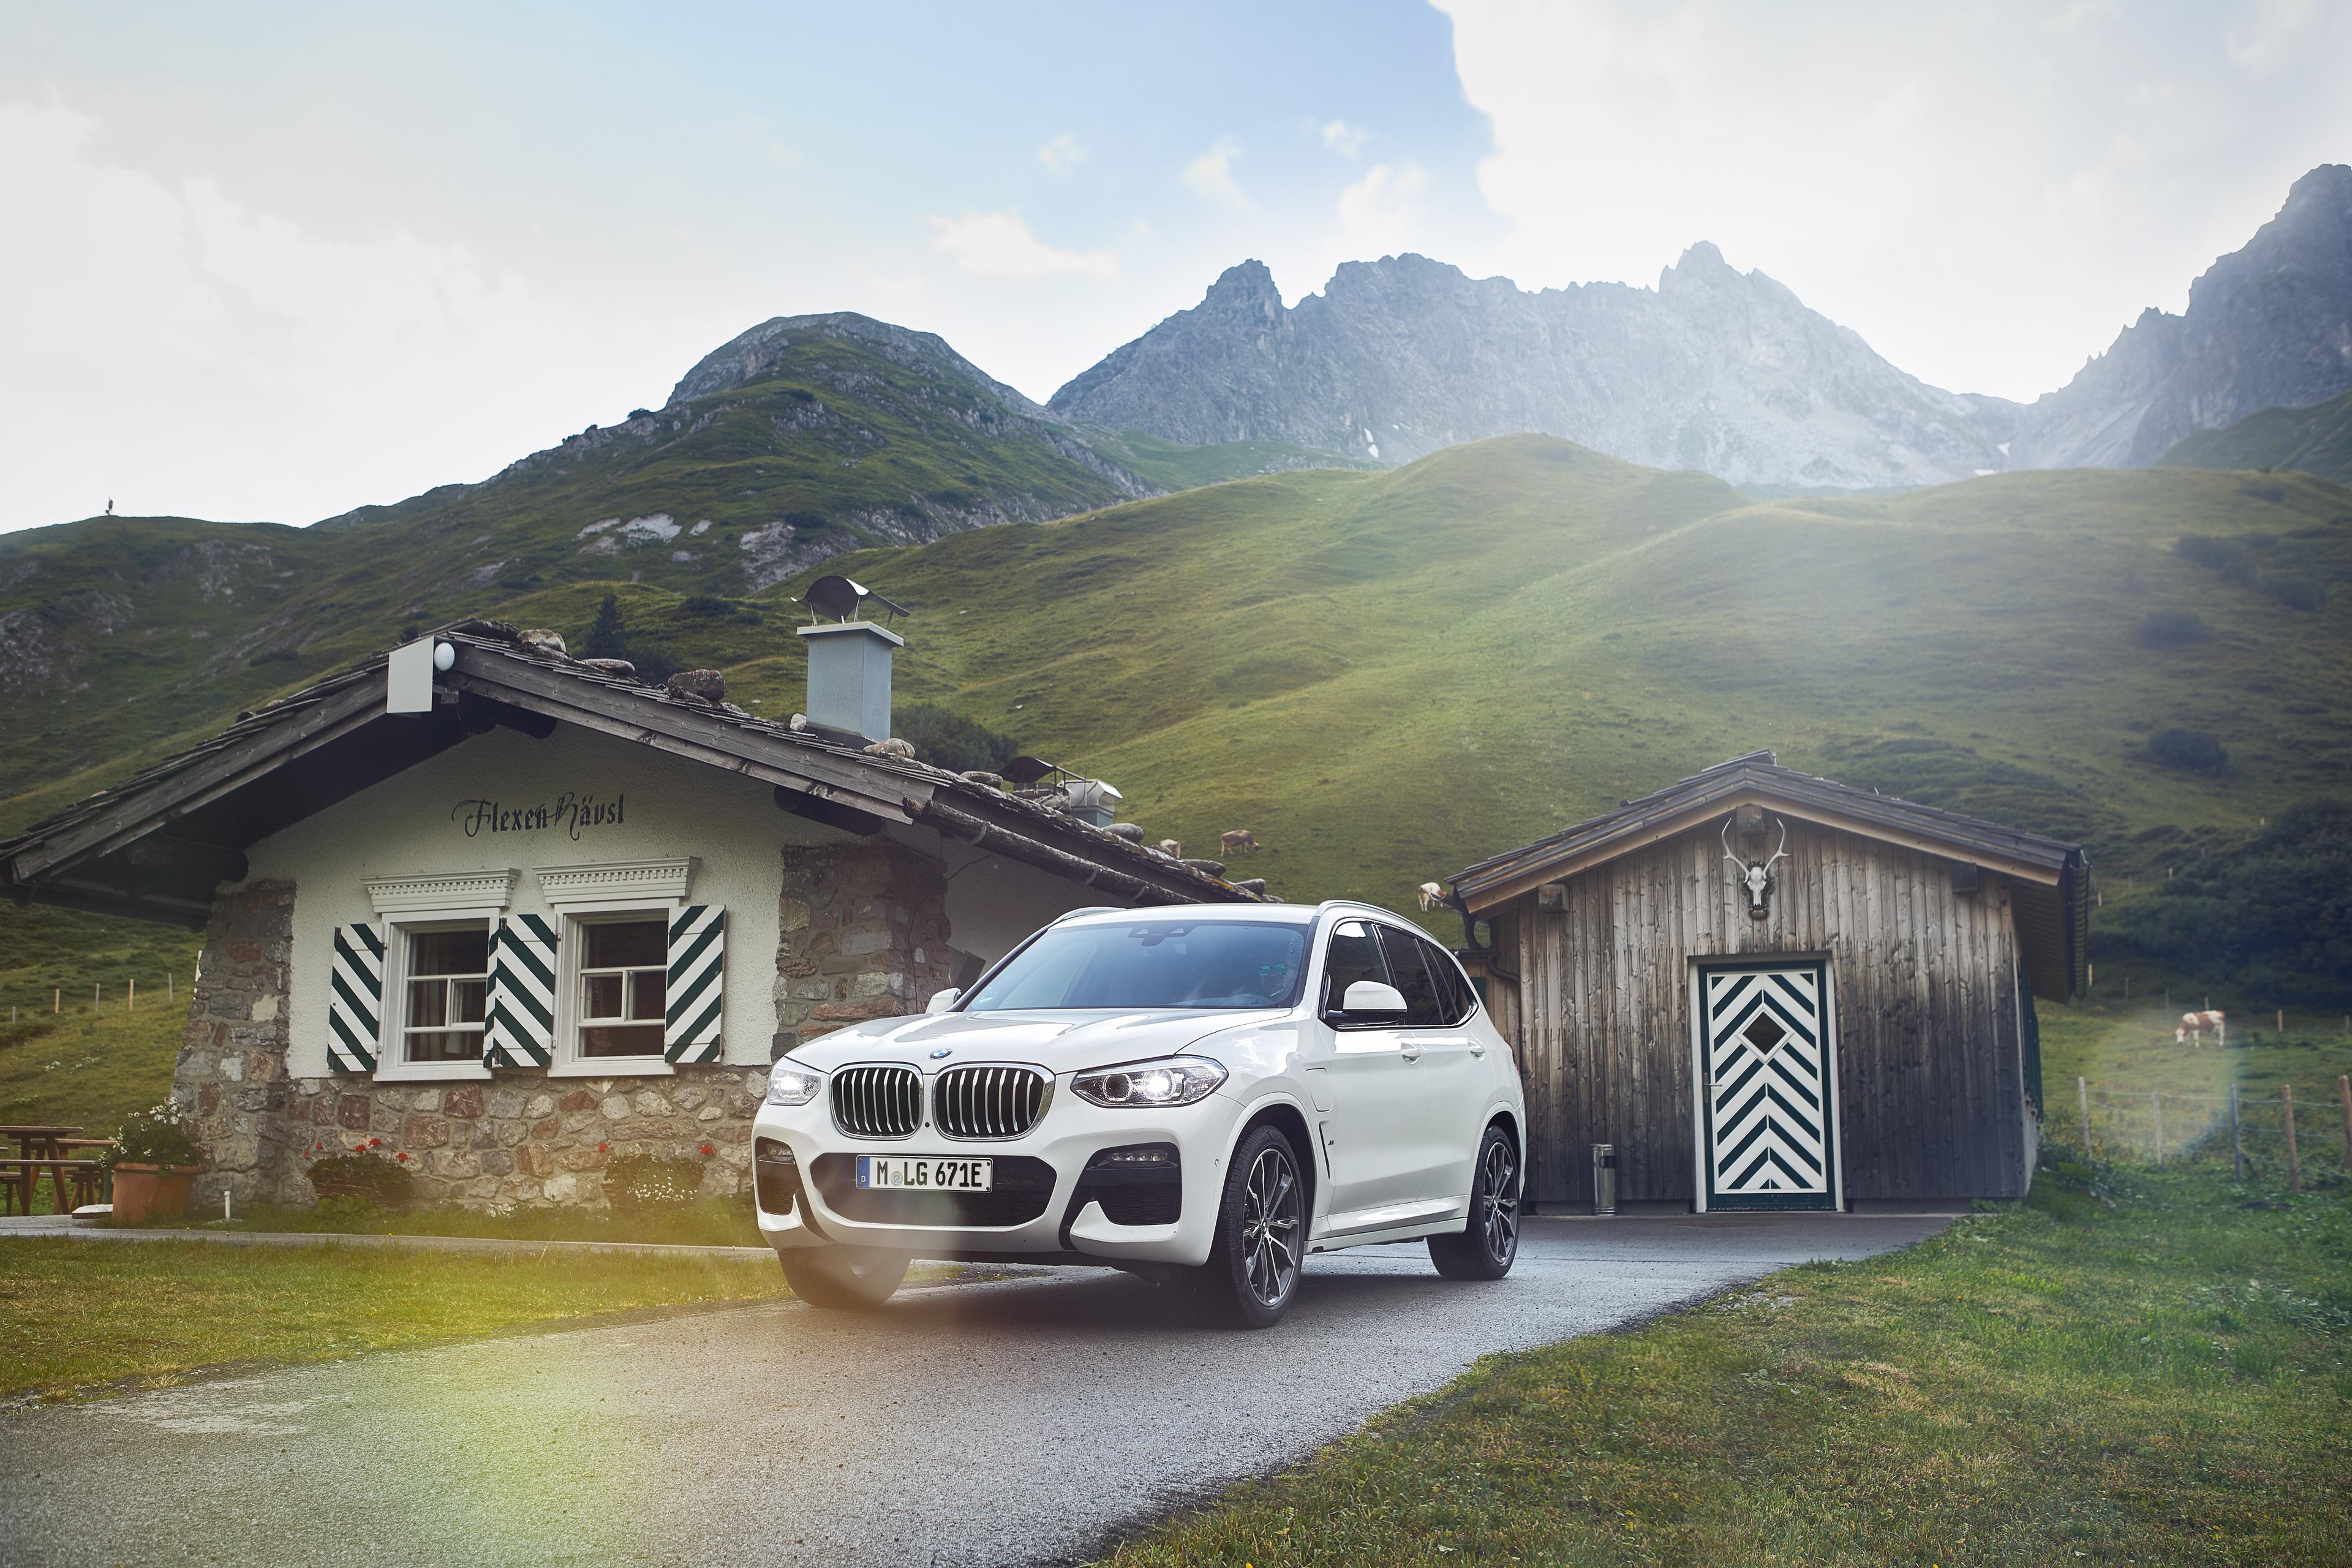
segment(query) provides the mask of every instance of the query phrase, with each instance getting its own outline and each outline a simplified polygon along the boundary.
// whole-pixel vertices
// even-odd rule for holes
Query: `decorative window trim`
[[[436,908],[418,910],[386,920],[383,999],[379,1005],[380,1035],[375,1081],[387,1083],[491,1079],[492,1073],[478,1058],[451,1062],[409,1062],[404,1059],[407,998],[408,939],[413,931],[487,920],[495,927],[496,910]]]
[[[492,918],[507,910],[520,873],[517,868],[445,874],[425,874],[367,879],[365,885],[377,915],[424,913],[448,919]]]
[[[624,860],[533,868],[544,900],[560,913],[583,909],[623,909],[683,905],[699,860],[690,856],[672,858]]]
[[[625,896],[616,893],[605,898],[572,900],[561,906],[554,1058],[545,1071],[547,1078],[634,1078],[676,1076],[676,1068],[659,1048],[650,1055],[629,1057],[586,1057],[580,1053],[580,1014],[581,959],[585,950],[583,922],[635,916],[647,921],[661,920],[666,929],[678,906],[657,901],[650,895]],[[677,861],[615,862],[618,867],[674,868],[677,877],[689,876],[695,861],[691,858]],[[601,871],[607,866],[539,868],[544,889],[548,871]]]

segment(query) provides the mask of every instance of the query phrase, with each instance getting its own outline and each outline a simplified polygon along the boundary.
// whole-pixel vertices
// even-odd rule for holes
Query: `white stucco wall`
[[[764,1065],[777,1021],[774,995],[782,846],[844,843],[849,837],[779,810],[767,784],[570,725],[541,742],[501,729],[476,737],[258,843],[248,854],[252,879],[289,879],[296,886],[288,1071],[296,1079],[326,1074],[327,1005],[334,928],[375,918],[365,881],[388,877],[520,869],[509,911],[553,915],[532,874],[533,867],[692,856],[698,861],[688,900],[722,906],[728,914],[722,1038],[727,1063]],[[466,835],[461,802],[489,798],[512,808],[551,804],[566,795],[625,803],[622,824],[581,827],[576,837],[562,826]]]

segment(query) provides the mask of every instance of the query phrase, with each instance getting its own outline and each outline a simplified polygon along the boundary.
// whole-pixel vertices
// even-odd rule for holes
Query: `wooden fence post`
[[[2160,1100],[2160,1092],[2151,1091],[2151,1101],[2155,1152],[2155,1163],[2159,1167],[2164,1163],[2163,1130]]]
[[[2285,1154],[2287,1163],[2290,1194],[2299,1195],[2301,1191],[2294,1116],[2294,1107],[2291,1085],[2282,1085]]]
[[[2090,1153],[2092,1146],[2091,1124],[2087,1096],[2086,1080],[2078,1075],[2078,1099],[2080,1106],[2083,1148],[2086,1156]]]
[[[134,977],[129,981],[126,1005],[126,1012],[135,1010],[135,994],[136,982]]]
[[[53,988],[53,1014],[61,1012],[61,988]]]
[[[2245,1174],[2245,1163],[2240,1110],[2240,1097],[2238,1086],[2232,1083],[2230,1092],[2230,1110],[2233,1155],[2233,1180],[2243,1182]]]

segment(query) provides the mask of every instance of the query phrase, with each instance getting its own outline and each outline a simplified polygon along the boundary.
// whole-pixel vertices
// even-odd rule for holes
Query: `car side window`
[[[1450,955],[1436,944],[1424,942],[1423,947],[1432,973],[1437,980],[1444,995],[1444,1020],[1447,1025],[1458,1024],[1467,1019],[1475,1010],[1475,996],[1462,973]]]
[[[1334,930],[1328,947],[1322,1011],[1328,1015],[1339,1009],[1349,986],[1362,980],[1389,984],[1390,977],[1379,945],[1366,921],[1342,921]]]
[[[1393,984],[1403,995],[1407,1010],[1402,1025],[1406,1027],[1424,1027],[1446,1024],[1446,994],[1429,967],[1422,941],[1396,928],[1381,926],[1381,937]]]

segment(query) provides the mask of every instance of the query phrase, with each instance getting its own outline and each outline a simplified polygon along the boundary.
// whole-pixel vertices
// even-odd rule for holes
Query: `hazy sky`
[[[1224,266],[1259,256],[1292,300],[1319,289],[1338,261],[1411,249],[1534,289],[1603,278],[1649,285],[1689,242],[1709,238],[1931,384],[2029,399],[2061,384],[2145,306],[2180,310],[2191,278],[2273,215],[2294,176],[2352,152],[2352,0],[1926,5],[1368,3],[1324,5],[552,5],[9,4],[0,19],[0,528],[58,522],[101,509],[300,522],[488,472],[572,431],[654,405],[702,353],[769,315],[848,309],[939,332],[985,369],[1037,397],[1199,294]]]

